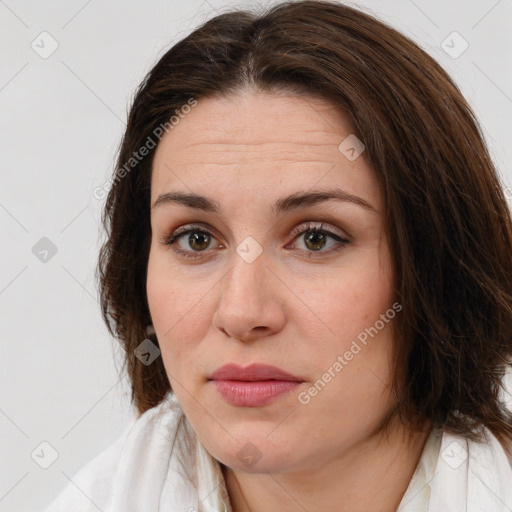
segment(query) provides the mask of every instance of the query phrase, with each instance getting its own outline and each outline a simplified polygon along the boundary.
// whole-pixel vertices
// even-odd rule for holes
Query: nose
[[[283,300],[283,285],[269,266],[265,251],[252,262],[247,261],[236,252],[233,256],[233,264],[230,270],[224,276],[219,284],[221,291],[218,303],[212,319],[213,326],[227,336],[244,341],[250,341],[277,333],[283,328],[286,318]]]

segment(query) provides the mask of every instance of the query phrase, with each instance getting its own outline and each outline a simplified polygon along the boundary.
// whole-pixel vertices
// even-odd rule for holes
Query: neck
[[[265,512],[269,510],[279,510],[283,512],[295,512],[299,510],[330,512],[365,512],[369,510],[376,512],[392,512],[396,511],[414,473],[430,431],[430,427],[421,432],[414,432],[399,426],[390,431],[389,437],[376,435],[361,441],[342,454],[325,461],[321,466],[312,468],[306,472],[268,473],[245,473],[223,466],[222,468],[233,512]]]

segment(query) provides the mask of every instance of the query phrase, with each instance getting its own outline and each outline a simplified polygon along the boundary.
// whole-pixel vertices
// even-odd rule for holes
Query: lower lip
[[[294,381],[283,381],[275,380],[250,382],[246,381],[214,380],[213,382],[221,396],[229,403],[236,406],[253,407],[263,406],[272,402],[280,396],[290,392],[297,388],[302,383]]]

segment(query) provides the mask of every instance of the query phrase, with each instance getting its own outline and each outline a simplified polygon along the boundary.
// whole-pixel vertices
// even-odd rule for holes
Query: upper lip
[[[242,367],[234,363],[230,363],[220,367],[213,372],[209,378],[212,380],[226,380],[249,381],[257,381],[274,380],[291,381],[304,382],[302,378],[293,375],[277,367],[271,365],[254,363],[246,367]]]

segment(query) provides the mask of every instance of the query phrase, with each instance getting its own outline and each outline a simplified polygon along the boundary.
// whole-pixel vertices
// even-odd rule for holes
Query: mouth
[[[214,371],[209,379],[225,401],[231,405],[242,407],[259,407],[269,404],[281,396],[293,391],[305,381],[300,377],[291,374],[275,366],[260,364],[253,364],[244,368],[231,363],[223,366]]]

